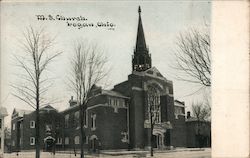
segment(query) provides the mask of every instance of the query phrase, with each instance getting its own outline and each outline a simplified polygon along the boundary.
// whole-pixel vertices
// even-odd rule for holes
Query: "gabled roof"
[[[172,81],[166,79],[160,72],[156,67],[150,67],[152,68],[148,69],[145,71],[137,72],[139,71],[134,71],[131,73],[137,75],[142,76],[147,76],[155,78],[166,81],[167,82],[172,83]]]
[[[46,106],[41,108],[40,111],[44,110],[47,111],[57,111],[55,108],[50,105],[48,105]]]
[[[16,107],[13,111],[12,115],[15,114],[19,115],[18,116],[18,117],[22,117],[25,115],[23,114],[28,114],[32,112],[31,110],[17,109]]]
[[[94,98],[96,94],[97,95],[107,95],[111,96],[124,98],[128,98],[129,97],[125,96],[122,94],[113,90],[108,90],[102,89],[102,87],[101,86],[93,85],[91,89],[91,91],[98,91],[98,93],[94,94]]]

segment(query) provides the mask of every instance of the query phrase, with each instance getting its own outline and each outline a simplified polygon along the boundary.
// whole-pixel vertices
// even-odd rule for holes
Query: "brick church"
[[[94,85],[91,92],[92,97],[88,103],[87,109],[84,115],[85,142],[85,149],[91,150],[102,149],[147,149],[150,145],[151,132],[150,119],[152,114],[154,121],[154,127],[152,131],[153,137],[153,142],[152,147],[160,149],[164,149],[170,147],[189,147],[188,142],[195,142],[195,140],[187,140],[195,137],[195,132],[196,131],[192,131],[194,134],[187,134],[187,129],[186,125],[188,121],[185,117],[185,107],[183,102],[174,100],[173,89],[173,85],[172,81],[168,80],[161,74],[157,68],[152,66],[152,62],[151,55],[147,47],[144,33],[140,6],[138,10],[139,15],[137,32],[136,45],[132,58],[132,73],[128,75],[127,80],[114,86],[112,90],[106,90]],[[41,148],[48,151],[52,146],[53,142],[57,150],[74,150],[80,148],[79,106],[72,96],[69,102],[69,107],[65,110],[60,112],[49,105],[40,110],[41,120],[40,128],[41,130]],[[35,111],[26,111],[14,109],[12,116],[12,127],[11,131],[12,151],[35,149]],[[153,87],[155,91],[153,102],[150,98],[150,90]],[[209,131],[206,138],[208,146],[210,138]],[[196,122],[194,120],[188,122]]]

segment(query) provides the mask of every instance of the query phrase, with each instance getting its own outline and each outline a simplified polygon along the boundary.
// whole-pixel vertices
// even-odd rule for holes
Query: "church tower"
[[[141,9],[139,5],[138,11],[139,15],[138,28],[137,33],[136,46],[134,51],[134,55],[132,57],[132,70],[135,71],[144,71],[150,68],[151,68],[151,54],[149,54],[145,39],[143,28],[141,17]]]

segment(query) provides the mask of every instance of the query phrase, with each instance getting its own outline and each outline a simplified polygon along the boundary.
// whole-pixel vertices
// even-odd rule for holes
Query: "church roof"
[[[150,68],[145,71],[137,72],[139,71],[134,71],[131,73],[137,75],[142,76],[147,76],[155,78],[166,81],[167,82],[172,83],[172,81],[166,79],[159,71],[156,67],[151,67],[153,68]]]
[[[141,9],[139,5],[138,11],[139,15],[138,28],[137,32],[136,47],[136,52],[147,51],[146,43],[144,34],[142,22],[141,17]]]
[[[41,108],[40,111],[57,111],[55,108],[50,105],[46,105],[46,106]]]
[[[128,98],[129,97],[125,96],[122,94],[118,92],[111,90],[102,90],[102,94],[111,96],[124,98]]]

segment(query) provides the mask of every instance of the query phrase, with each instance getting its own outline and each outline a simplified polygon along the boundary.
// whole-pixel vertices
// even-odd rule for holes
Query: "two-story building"
[[[40,122],[38,125],[35,120],[36,116],[36,115],[35,111],[29,111],[25,110],[15,109],[14,110],[12,114],[11,129],[11,135],[12,151],[16,151],[25,150],[35,149],[35,129],[39,124],[40,132],[40,136],[41,148],[45,150],[51,150],[50,147],[52,147],[52,142],[55,142],[56,148],[62,148],[63,128],[62,115],[55,109],[49,105],[40,109],[39,113],[40,115]]]

